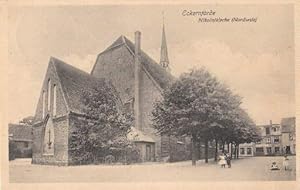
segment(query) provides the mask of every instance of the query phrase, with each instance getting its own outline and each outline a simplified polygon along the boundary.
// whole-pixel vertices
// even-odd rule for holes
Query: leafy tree
[[[134,147],[131,142],[127,140],[127,133],[129,132],[132,122],[132,118],[131,114],[122,113],[118,98],[114,90],[109,85],[105,85],[96,88],[92,91],[83,92],[82,100],[85,106],[83,118],[75,121],[75,128],[72,133],[71,146],[73,157],[76,157],[78,161],[82,163],[91,162],[101,162],[108,155],[113,155],[116,157],[122,155],[122,151],[128,151],[128,148]]]
[[[245,124],[242,126],[248,126],[248,120],[241,120],[245,123],[236,121],[235,120],[240,117],[237,111],[240,109],[241,99],[238,95],[234,94],[227,86],[221,83],[207,71],[203,67],[201,69],[182,74],[179,79],[172,84],[170,88],[163,93],[163,100],[155,104],[155,108],[152,114],[155,128],[161,133],[165,134],[178,135],[176,136],[186,135],[190,136],[192,141],[192,164],[195,165],[196,161],[195,152],[196,142],[204,141],[205,145],[205,160],[208,161],[208,141],[215,140],[217,146],[219,140],[223,145],[227,142],[232,142],[234,137],[239,138],[241,136],[232,136],[233,132],[237,130],[245,135],[248,129],[247,127],[240,129],[236,127],[237,122],[241,127],[241,123]],[[242,141],[249,137],[245,137]]]
[[[34,116],[29,116],[24,118],[18,123],[28,125],[30,126],[33,125],[34,121]]]

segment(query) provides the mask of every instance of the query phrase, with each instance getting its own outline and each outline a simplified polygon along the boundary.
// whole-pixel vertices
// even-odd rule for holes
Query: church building
[[[96,62],[90,74],[80,70],[55,58],[51,58],[49,64],[43,85],[35,116],[36,123],[33,128],[33,163],[40,164],[55,164],[68,165],[73,164],[72,157],[70,156],[68,138],[72,130],[72,124],[79,119],[82,112],[83,104],[80,99],[81,94],[83,90],[90,91],[94,86],[105,85],[111,85],[119,97],[122,109],[134,114],[134,125],[131,132],[128,134],[128,138],[135,142],[140,151],[142,161],[161,161],[171,156],[172,148],[176,150],[177,160],[183,160],[188,158],[189,154],[187,144],[184,139],[179,139],[167,136],[162,136],[156,132],[152,124],[152,113],[155,102],[161,100],[163,90],[169,86],[175,79],[170,73],[169,62],[165,31],[163,26],[160,63],[158,64],[141,49],[141,32],[135,32],[135,39],[134,43],[123,35],[118,38],[106,49],[98,55]]]

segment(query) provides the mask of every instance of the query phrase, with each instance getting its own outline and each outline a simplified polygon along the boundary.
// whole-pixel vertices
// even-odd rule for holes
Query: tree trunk
[[[196,152],[196,141],[195,137],[192,137],[192,165],[195,166],[196,164],[196,155],[197,157]]]
[[[237,159],[239,159],[239,144],[237,144]]]
[[[172,136],[168,135],[169,147],[169,161],[167,162],[172,162],[173,158],[172,157],[172,152],[171,141],[171,137]]]
[[[230,144],[231,143],[227,143],[227,151],[229,154],[230,148],[229,150]]]
[[[218,141],[219,140],[215,139],[215,159],[213,160],[217,161],[218,159]]]
[[[199,142],[197,142],[197,160],[200,160],[201,158],[201,143]]]
[[[208,141],[209,140],[205,139],[205,163],[208,163]]]
[[[237,154],[236,143],[235,145],[234,143],[234,157],[236,160],[237,156],[236,157]]]
[[[233,153],[233,147],[231,142],[230,148],[231,148],[230,156],[232,159]]]
[[[222,142],[222,151],[224,154],[225,150],[225,144],[226,143]]]

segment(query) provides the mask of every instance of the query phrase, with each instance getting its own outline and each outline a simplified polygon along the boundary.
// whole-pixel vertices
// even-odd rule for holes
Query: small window
[[[56,108],[57,110],[57,89],[56,85],[54,85],[53,90],[53,116],[57,115],[56,114],[56,110],[57,112]]]
[[[271,139],[270,138],[266,138],[266,143],[271,143]]]
[[[247,148],[247,155],[251,155],[252,153],[252,148]]]
[[[27,142],[25,142],[24,145],[25,148],[28,148],[29,147],[29,143]]]
[[[263,153],[264,151],[265,150],[261,147],[257,147],[259,148],[256,148],[256,152]]]
[[[274,126],[273,131],[276,132],[277,130],[276,126],[275,128]]]
[[[43,91],[42,96],[42,118],[46,117],[45,116],[46,109],[45,111],[46,108],[45,106],[46,104],[46,95],[45,91]]]
[[[266,135],[269,135],[270,133],[270,128],[268,127],[266,127]]]
[[[49,78],[48,83],[48,93],[47,91],[48,95],[48,105],[47,103],[48,111],[49,111],[51,107],[51,82]]]
[[[240,154],[243,155],[245,154],[245,149],[244,148],[240,148]]]
[[[275,147],[275,153],[279,153],[280,151],[280,147]]]
[[[278,136],[274,137],[274,143],[279,143],[280,141]]]
[[[267,147],[267,153],[270,154],[272,153],[272,151],[271,147]]]

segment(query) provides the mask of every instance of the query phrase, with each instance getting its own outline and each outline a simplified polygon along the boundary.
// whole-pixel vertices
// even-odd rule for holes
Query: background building
[[[280,155],[282,154],[281,135],[281,129],[280,124],[273,124],[271,120],[269,125],[262,125],[256,126],[259,128],[262,139],[262,140],[256,143],[256,150],[255,154],[258,156],[263,155]]]
[[[239,156],[242,157],[248,157],[255,156],[255,143],[242,143],[244,144],[240,144],[239,147]]]
[[[288,118],[284,118],[281,120],[281,124],[282,130],[281,129],[282,135],[282,147],[283,153],[288,154],[296,154],[296,124],[296,119],[295,117],[292,117]]]
[[[32,126],[25,125],[19,124],[9,124],[9,143],[11,144],[15,144],[12,146],[10,146],[10,148],[9,152],[14,154],[14,158],[28,158],[32,157]],[[12,147],[13,150],[11,150]]]
[[[254,143],[246,143],[240,145],[239,156],[272,156],[288,154],[296,154],[296,134],[295,130],[296,126],[296,121],[295,117],[290,117],[288,118],[283,118],[280,124],[273,124],[271,120],[269,125],[258,125],[262,140],[258,142]],[[250,150],[250,149],[252,149],[252,154]]]

